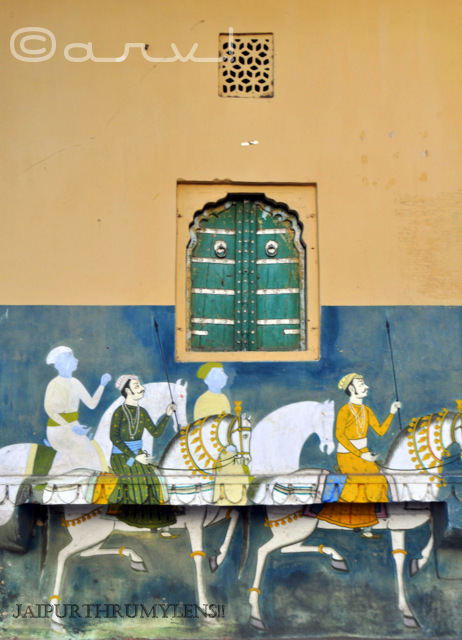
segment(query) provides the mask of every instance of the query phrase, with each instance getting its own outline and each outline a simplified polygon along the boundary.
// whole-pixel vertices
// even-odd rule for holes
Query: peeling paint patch
[[[429,153],[428,150],[423,150],[425,151],[422,151],[421,155],[424,157],[428,157]]]
[[[427,198],[407,196],[399,200],[396,212],[398,219],[398,237],[404,252],[404,268],[411,282],[410,287],[419,299],[425,299],[440,304],[455,304],[462,294],[462,263],[460,259],[462,232],[462,218],[460,214],[462,207],[462,190],[452,193],[444,193],[434,197]]]

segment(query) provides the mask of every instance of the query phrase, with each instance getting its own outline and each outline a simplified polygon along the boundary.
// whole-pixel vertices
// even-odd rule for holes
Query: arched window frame
[[[177,206],[176,323],[176,357],[178,361],[204,362],[208,360],[237,361],[294,361],[319,359],[319,285],[317,231],[316,188],[314,184],[270,184],[179,182],[177,186]],[[298,351],[250,351],[235,350],[217,351],[193,350],[188,336],[190,315],[189,300],[190,282],[188,286],[188,254],[194,241],[194,235],[191,231],[198,219],[198,215],[213,203],[225,202],[227,195],[238,194],[241,198],[248,194],[251,197],[263,196],[265,200],[280,204],[283,210],[295,212],[303,230],[302,240],[306,245],[306,277],[303,281],[304,292],[303,345]]]

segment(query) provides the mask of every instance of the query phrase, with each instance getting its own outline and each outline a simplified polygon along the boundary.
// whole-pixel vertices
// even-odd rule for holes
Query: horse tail
[[[238,578],[240,579],[246,564],[248,558],[250,537],[250,507],[242,507],[240,509],[242,521],[242,540],[241,557],[239,569]]]

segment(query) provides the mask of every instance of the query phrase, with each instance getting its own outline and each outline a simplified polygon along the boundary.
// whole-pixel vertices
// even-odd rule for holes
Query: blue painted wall
[[[346,395],[337,389],[338,379],[347,372],[356,371],[364,375],[371,388],[367,402],[380,419],[386,416],[395,394],[385,321],[390,321],[403,426],[413,418],[442,408],[455,409],[455,399],[462,397],[461,371],[462,308],[424,306],[419,307],[322,307],[321,359],[317,362],[295,363],[227,363],[225,367],[230,377],[226,391],[232,400],[242,400],[244,409],[252,414],[254,424],[277,407],[305,399],[320,401],[333,398],[337,410],[345,403]],[[198,365],[174,362],[174,307],[115,307],[19,306],[0,308],[0,347],[2,355],[0,365],[0,446],[14,442],[41,442],[45,434],[46,415],[43,406],[46,386],[56,373],[52,366],[46,365],[45,358],[50,349],[61,344],[71,347],[80,362],[76,374],[90,392],[97,388],[102,372],[110,372],[114,380],[105,389],[102,401],[94,412],[81,405],[81,422],[95,427],[105,409],[119,395],[112,384],[121,373],[136,372],[144,382],[166,380],[158,343],[152,328],[152,318],[156,317],[162,338],[170,381],[182,378],[188,381],[188,418],[192,419],[193,404],[206,387],[195,377]],[[371,448],[383,455],[400,427],[396,418],[387,435],[380,439],[371,433]]]
[[[337,410],[347,399],[337,388],[338,379],[349,370],[362,373],[372,388],[367,403],[379,417],[385,417],[395,394],[385,320],[390,321],[404,427],[413,417],[446,407],[455,409],[455,399],[462,397],[460,356],[462,309],[445,307],[323,307],[322,312],[322,356],[317,363],[231,363],[224,365],[230,376],[227,392],[233,400],[242,400],[244,410],[252,412],[254,424],[278,406],[296,401],[334,399]],[[460,607],[460,581],[438,579],[433,555],[424,571],[406,584],[408,596],[423,629],[419,632],[405,631],[396,604],[397,594],[388,536],[378,540],[365,540],[355,533],[316,531],[310,543],[334,545],[348,560],[350,574],[334,573],[327,558],[317,554],[309,556],[273,554],[263,575],[262,608],[269,630],[264,637],[331,637],[358,636],[374,638],[461,638],[462,614]],[[192,419],[192,405],[205,388],[195,375],[199,365],[174,362],[174,307],[4,307],[0,309],[0,346],[2,354],[0,376],[0,446],[15,442],[41,442],[45,434],[46,416],[42,405],[46,386],[56,372],[44,362],[48,351],[61,343],[71,347],[80,362],[76,375],[91,392],[97,387],[101,374],[107,371],[116,379],[121,373],[136,372],[144,382],[165,380],[158,344],[152,329],[153,315],[159,323],[170,379],[184,378],[189,382],[188,418]],[[64,600],[95,603],[194,602],[194,577],[185,531],[177,541],[162,541],[148,533],[138,537],[135,546],[149,566],[150,574],[134,574],[124,558],[73,559],[66,570]],[[122,621],[117,627],[121,638],[134,633],[141,637],[260,637],[256,631],[249,631],[247,598],[255,567],[257,547],[270,537],[261,507],[252,509],[250,556],[241,580],[236,579],[242,543],[240,530],[233,540],[230,555],[216,575],[205,578],[215,602],[226,604],[227,616],[218,629],[212,630],[193,620]],[[2,552],[1,563],[4,635],[13,631],[11,612],[16,602],[45,602],[51,590],[55,555],[67,540],[66,529],[62,527],[59,512],[52,512],[47,568],[40,579],[40,535],[34,538],[31,551],[23,557]],[[86,637],[114,637],[114,621],[66,620],[70,631],[82,631]],[[302,464],[332,469],[336,460],[308,442],[302,453]],[[95,426],[106,407],[119,395],[110,382],[96,411],[81,409],[81,422]],[[428,525],[408,533],[406,562],[419,554],[429,535]],[[17,623],[21,639],[33,630],[36,637],[48,634],[48,621],[27,619]],[[226,524],[220,524],[206,531],[205,550],[210,555],[222,542]],[[370,447],[384,455],[400,424],[395,419],[389,433],[381,439],[370,433]],[[445,565],[460,563],[459,554],[450,550],[444,557]],[[124,544],[124,537],[115,533],[110,545]],[[159,444],[159,451],[172,435],[170,431]]]

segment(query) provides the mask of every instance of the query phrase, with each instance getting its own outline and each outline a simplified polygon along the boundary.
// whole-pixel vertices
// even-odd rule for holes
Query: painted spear
[[[390,352],[392,368],[393,376],[395,391],[396,401],[399,401],[398,391],[397,386],[397,382],[395,369],[392,344],[390,333],[390,325],[387,318],[386,320],[386,329],[388,337],[389,348]],[[399,420],[400,430],[402,429],[401,416],[400,410],[398,407],[398,416]]]
[[[153,313],[152,315],[152,330],[156,332],[161,354],[165,373],[172,404],[174,401],[170,383],[164,353],[158,325]],[[179,424],[177,414],[175,409],[174,414],[176,422],[176,427],[178,430]]]

